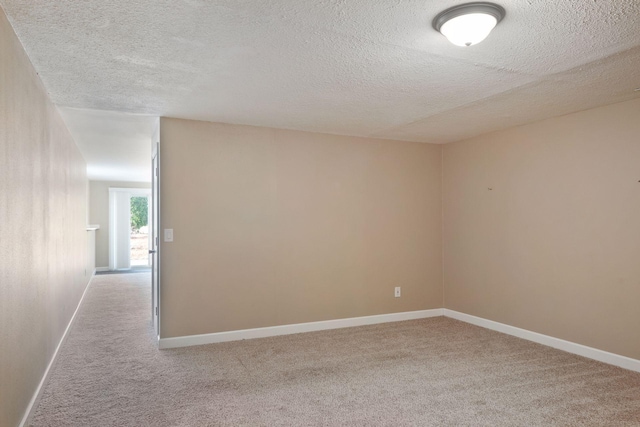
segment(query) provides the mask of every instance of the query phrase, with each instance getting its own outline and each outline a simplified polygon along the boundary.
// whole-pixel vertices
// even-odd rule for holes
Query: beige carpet
[[[32,421],[33,426],[195,426],[214,425],[237,426],[516,426],[640,426],[640,374],[627,371],[446,318],[428,319],[170,350],[157,351],[151,332],[149,275],[131,274],[95,277]]]

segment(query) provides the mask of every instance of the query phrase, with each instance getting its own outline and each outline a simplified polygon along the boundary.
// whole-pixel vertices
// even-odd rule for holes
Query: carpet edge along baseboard
[[[403,312],[321,321],[239,330],[197,335],[163,338],[159,339],[159,348],[164,349],[216,343],[249,339],[301,333],[344,328],[418,319],[443,316],[443,309],[434,309]]]
[[[185,336],[163,338],[159,339],[159,349],[167,349],[259,338],[352,327],[443,316],[455,319],[481,327],[510,335],[605,363],[633,371],[640,372],[640,360],[635,359],[565,340],[471,315],[448,309],[441,308],[437,309],[423,310],[358,317],[267,327]]]

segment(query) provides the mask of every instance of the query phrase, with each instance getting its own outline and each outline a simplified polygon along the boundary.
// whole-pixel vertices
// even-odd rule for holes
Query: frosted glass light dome
[[[505,12],[502,7],[491,3],[468,3],[448,9],[439,14],[433,21],[433,25],[436,30],[440,32],[453,44],[459,46],[470,46],[478,43],[484,40],[490,33],[497,24],[504,16]]]
[[[456,17],[444,23],[439,31],[452,43],[458,46],[470,46],[478,43],[482,41],[486,38],[497,23],[497,19],[491,15],[479,13],[473,13]]]

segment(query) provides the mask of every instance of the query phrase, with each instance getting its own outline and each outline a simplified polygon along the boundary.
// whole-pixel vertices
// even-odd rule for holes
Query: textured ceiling
[[[153,131],[158,118],[113,112],[68,108],[59,108],[62,116],[87,163],[87,175],[89,180],[127,181],[149,182],[151,178],[151,152]]]
[[[639,97],[640,77],[640,0],[497,0],[507,11],[506,17],[483,43],[467,48],[455,47],[431,28],[431,20],[440,10],[465,1],[445,0],[321,0],[313,1],[287,0],[66,0],[0,0],[15,30],[56,104],[63,106],[155,115],[383,138],[442,143],[558,115]]]

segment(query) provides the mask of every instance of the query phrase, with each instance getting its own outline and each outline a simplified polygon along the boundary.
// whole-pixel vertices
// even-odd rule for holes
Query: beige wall
[[[86,165],[71,137],[10,26],[3,12],[0,8],[0,426],[18,425],[77,306],[90,275],[85,275],[86,257]]]
[[[89,190],[89,224],[100,224],[100,229],[96,231],[95,263],[96,267],[108,267],[109,263],[109,257],[108,253],[109,247],[109,188],[150,188],[152,184],[141,182],[94,181],[90,181]]]
[[[170,337],[442,307],[441,244],[441,147],[427,144],[398,142],[163,118],[161,122],[161,228],[174,228],[174,242],[162,245],[161,337]],[[393,298],[393,287],[402,286],[402,298]]]
[[[640,99],[561,117],[444,146],[444,223],[445,307],[638,359],[640,354]]]

